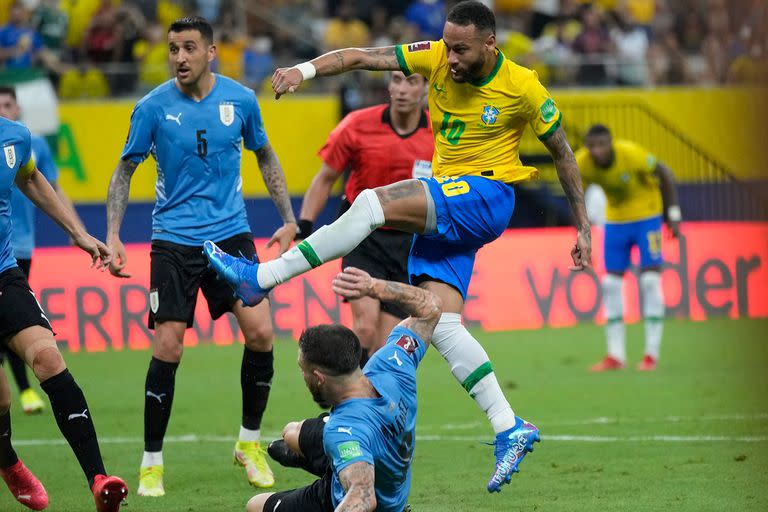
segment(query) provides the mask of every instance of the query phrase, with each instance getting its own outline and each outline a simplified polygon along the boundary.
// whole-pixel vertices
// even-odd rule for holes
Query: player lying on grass
[[[536,177],[539,171],[520,162],[519,144],[526,127],[530,126],[552,155],[564,191],[570,203],[578,231],[575,245],[571,251],[575,271],[591,266],[591,237],[578,167],[561,125],[561,113],[535,73],[508,60],[496,47],[494,12],[478,1],[459,2],[448,14],[442,40],[371,49],[345,49],[331,52],[292,68],[278,69],[273,77],[273,88],[277,95],[295,91],[303,80],[359,69],[401,71],[406,75],[417,72],[429,80],[429,110],[435,143],[432,168],[435,178],[406,180],[360,193],[348,212],[331,224],[320,229],[279,258],[262,264],[243,258],[233,258],[208,241],[204,246],[212,266],[234,289],[245,304],[258,304],[274,286],[348,253],[377,228],[384,226],[416,234],[408,260],[409,280],[439,295],[445,310],[434,333],[433,344],[448,363],[455,378],[484,412],[496,433],[495,466],[486,488],[490,492],[499,492],[515,470],[521,455],[519,435],[528,435],[526,423],[515,415],[499,384],[486,351],[460,321],[477,251],[500,236],[508,225],[514,209],[514,184]]]
[[[91,255],[93,265],[104,270],[111,260],[111,250],[83,230],[38,169],[32,157],[30,131],[21,124],[0,117],[0,144],[3,148],[4,160],[0,165],[8,167],[0,174],[0,343],[20,356],[32,370],[49,398],[56,422],[79,462],[94,496],[97,512],[116,512],[127,495],[127,487],[121,479],[106,474],[90,410],[82,391],[68,370],[56,343],[50,324],[34,295],[23,272],[19,269],[10,245],[12,230],[9,204],[13,183],[37,206],[57,222],[68,233],[75,245]],[[46,507],[48,499],[42,486],[17,458],[11,445],[10,407],[0,410],[0,469],[5,480],[17,500],[36,511]]]

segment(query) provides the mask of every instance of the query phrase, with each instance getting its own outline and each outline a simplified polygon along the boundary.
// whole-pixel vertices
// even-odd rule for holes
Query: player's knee
[[[272,347],[274,336],[273,328],[267,323],[265,324],[261,324],[246,328],[243,332],[246,345],[250,350],[264,351],[269,351]]]
[[[262,512],[266,503],[267,499],[274,493],[263,493],[252,497],[248,502],[246,508],[246,512]]]
[[[289,422],[284,428],[282,434],[283,439],[288,447],[288,448],[297,453],[301,453],[299,445],[299,438],[303,422]]]
[[[62,356],[57,347],[53,346],[44,346],[34,352],[31,358],[33,372],[40,382],[42,382],[60,373],[66,369],[66,365]]]

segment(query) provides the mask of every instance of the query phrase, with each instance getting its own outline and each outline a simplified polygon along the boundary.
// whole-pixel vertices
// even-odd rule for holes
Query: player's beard
[[[313,385],[308,386],[311,393],[314,401],[318,404],[320,408],[325,409],[330,409],[332,403],[324,396],[322,391],[319,385],[316,383]]]
[[[464,70],[460,70],[460,71],[455,79],[453,80],[459,83],[464,83],[470,81],[476,80],[483,77],[478,76],[482,69],[485,64],[485,58],[484,56],[479,59],[471,64]]]

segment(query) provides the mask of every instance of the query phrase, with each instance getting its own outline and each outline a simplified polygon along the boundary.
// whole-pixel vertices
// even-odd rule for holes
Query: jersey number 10
[[[450,122],[451,114],[446,112],[443,117],[440,133],[451,145],[457,145],[462,134],[466,127],[465,123],[459,119],[454,119]]]

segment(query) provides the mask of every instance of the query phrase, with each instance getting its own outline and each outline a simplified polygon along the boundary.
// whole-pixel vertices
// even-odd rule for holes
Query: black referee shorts
[[[332,481],[332,469],[323,447],[323,430],[327,414],[323,414],[318,417],[305,420],[302,425],[299,435],[299,445],[304,456],[314,468],[326,466],[322,477],[306,487],[273,494],[266,502],[264,506],[265,512],[322,512],[333,512],[331,487]]]
[[[21,331],[31,326],[40,326],[53,331],[51,326],[28,283],[27,277],[19,267],[13,267],[0,273],[0,346],[7,347],[8,340]]]
[[[207,302],[211,317],[215,320],[232,309],[237,300],[233,295],[232,289],[222,280],[217,280],[214,272],[207,268],[208,262],[202,252],[202,246],[188,246],[157,240],[151,243],[150,280],[150,287],[148,327],[154,330],[156,322],[171,321],[186,322],[188,328],[193,326],[198,290],[201,290]],[[256,257],[253,235],[249,233],[242,233],[216,243],[226,252],[251,258]]]
[[[375,278],[409,284],[408,261],[413,235],[395,230],[379,229],[372,233],[347,255],[342,258],[342,268],[353,266],[365,271]],[[381,310],[401,319],[408,316],[401,308],[391,303],[382,302]]]

